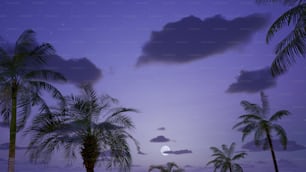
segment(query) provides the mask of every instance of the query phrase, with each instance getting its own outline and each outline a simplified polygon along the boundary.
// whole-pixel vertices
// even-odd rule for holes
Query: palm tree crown
[[[306,5],[305,0],[255,0],[260,3],[267,2],[280,2],[286,4],[284,5],[289,5],[294,6],[288,10],[275,20],[273,24],[270,27],[266,36],[266,42],[269,43],[274,36],[276,32],[282,29],[285,25],[289,26],[294,25],[293,30],[284,38],[277,45],[275,51],[276,56],[272,64],[271,69],[273,76],[279,75],[287,71],[288,67],[296,61],[295,57],[305,57],[306,53],[306,22],[305,17],[306,19]]]
[[[39,115],[34,119],[33,126],[26,131],[31,134],[32,139],[29,145],[29,151],[31,160],[36,161],[40,159],[45,161],[49,161],[52,153],[58,148],[64,148],[66,158],[75,158],[76,156],[75,150],[78,150],[83,160],[83,164],[88,172],[93,172],[95,166],[98,161],[103,161],[108,169],[114,166],[119,166],[120,170],[129,172],[132,160],[127,139],[131,139],[133,140],[139,152],[139,144],[132,135],[127,132],[127,130],[133,129],[134,126],[131,120],[125,113],[130,112],[135,112],[135,109],[123,108],[119,107],[113,108],[114,99],[108,96],[98,97],[90,85],[81,86],[82,94],[77,96],[72,95],[66,97],[66,103],[60,105],[60,108],[54,109],[52,113],[42,114]]]
[[[235,154],[235,143],[232,143],[228,148],[228,146],[224,144],[221,146],[222,150],[221,150],[216,147],[213,147],[209,148],[213,151],[212,157],[214,157],[214,159],[208,162],[207,165],[213,164],[215,169],[213,170],[216,172],[219,168],[221,172],[225,172],[228,170],[231,172],[243,172],[243,170],[241,166],[237,163],[234,162],[236,161],[243,158],[247,155],[245,152],[240,152]]]
[[[23,128],[29,115],[30,115],[31,106],[39,105],[41,111],[47,111],[48,107],[47,104],[41,96],[42,90],[51,93],[52,97],[63,100],[61,93],[51,84],[47,81],[65,81],[65,78],[59,73],[49,70],[43,69],[42,67],[45,63],[46,59],[49,55],[54,53],[54,49],[50,44],[46,43],[39,45],[38,44],[35,39],[35,32],[31,30],[25,30],[20,36],[16,42],[13,52],[6,49],[8,47],[0,47],[0,104],[1,114],[5,123],[9,124],[10,128],[9,164],[8,167],[10,172],[14,172],[15,147],[16,137],[16,132]]]
[[[278,171],[275,155],[272,142],[272,137],[276,134],[280,139],[281,144],[283,145],[284,149],[286,149],[287,141],[287,135],[285,131],[281,125],[277,124],[277,121],[284,117],[290,115],[289,111],[285,110],[281,110],[276,112],[270,117],[267,116],[269,112],[269,104],[266,95],[261,91],[261,96],[262,106],[245,101],[241,101],[241,104],[244,108],[247,114],[240,116],[241,121],[232,128],[239,128],[240,131],[242,131],[242,140],[244,141],[245,138],[252,133],[254,133],[254,140],[256,145],[262,145],[264,149],[270,148],[272,156],[274,162],[275,170]]]

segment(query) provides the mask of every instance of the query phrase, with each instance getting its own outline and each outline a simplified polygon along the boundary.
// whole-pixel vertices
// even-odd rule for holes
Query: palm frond
[[[32,60],[32,64],[42,65],[47,63],[46,57],[47,59],[47,57],[55,54],[55,50],[51,44],[47,43],[44,43],[40,45],[35,47],[34,50],[33,50],[29,53],[29,57],[31,57],[33,61]]]
[[[273,76],[276,76],[283,73],[287,71],[287,68],[296,62],[296,57],[305,57],[306,53],[305,36],[305,29],[303,28],[304,29],[295,30],[292,32],[279,43],[278,44],[276,48],[276,56],[272,63],[271,67],[271,71]]]
[[[229,165],[225,163],[221,168],[220,172],[227,172],[229,168]]]
[[[119,107],[121,108],[114,108],[109,111],[110,113],[110,114],[107,118],[106,120],[111,120],[111,118],[116,117],[114,116],[120,115],[127,112],[139,112],[135,109],[131,108],[125,108]]]
[[[296,6],[295,7],[290,9],[284,13],[276,20],[275,21],[271,26],[268,31],[266,38],[266,42],[269,43],[272,38],[276,32],[277,32],[281,29],[286,25],[294,24],[298,21],[300,17],[304,15],[303,12],[304,14],[305,4],[306,6],[305,2],[304,4],[300,4]]]
[[[9,84],[5,83],[7,84],[5,84],[1,86],[0,97],[0,105],[1,111],[0,111],[2,118],[5,121],[3,122],[8,122],[9,120],[9,119],[11,112],[11,90]]]
[[[280,141],[284,149],[286,149],[288,140],[287,137],[286,131],[281,126],[277,124],[273,124],[271,127],[271,130],[277,131],[276,132],[280,139]]]
[[[243,172],[243,170],[241,166],[239,164],[235,163],[233,164],[232,165],[232,171],[235,172]]]
[[[171,172],[173,168],[174,167],[179,168],[179,167],[176,163],[172,162],[168,162],[166,165],[168,170]]]
[[[250,120],[244,120],[243,118],[243,120],[235,124],[232,128],[232,129],[236,129],[238,128],[238,130],[238,131],[242,131],[244,127],[244,126],[254,123],[254,121]],[[238,127],[239,127],[240,127],[239,129]]]
[[[127,116],[123,114],[118,114],[120,113],[116,114],[116,116],[109,116],[105,121],[116,124],[117,126],[122,127],[129,129],[135,128],[135,127],[130,117]]]
[[[41,96],[38,92],[31,92],[30,96],[29,97],[31,98],[31,102],[32,106],[38,106],[39,108],[39,113],[45,112],[50,113],[50,108],[47,103]]]
[[[110,168],[115,167],[119,167],[120,171],[129,171],[131,166],[132,160],[132,158],[129,149],[128,144],[126,141],[126,137],[124,134],[115,132],[114,135],[109,136],[110,138],[108,145],[110,146],[111,156],[111,161],[109,162]]]
[[[25,95],[21,95],[17,96],[19,97],[17,102],[18,102],[17,106],[18,112],[19,116],[18,114],[17,128],[17,132],[18,132],[22,129],[23,129],[29,116],[30,116],[31,110],[31,97],[27,94],[23,94]]]
[[[210,161],[205,165],[207,166],[212,164],[216,164],[220,162],[220,160],[219,159],[215,159]]]
[[[44,90],[51,94],[52,97],[58,99],[62,101],[64,101],[64,98],[60,91],[55,87],[47,82],[43,81],[29,81],[29,84],[33,86],[33,88],[35,88],[39,90]]]
[[[136,147],[137,153],[142,153],[140,146],[140,144],[136,139],[136,138],[131,135],[131,134],[124,130],[123,129],[123,133],[134,142],[134,144]]]
[[[131,139],[134,143],[138,151],[140,151],[140,147],[138,141],[125,129],[129,129],[133,124],[130,118],[126,117],[123,112],[118,114],[107,120],[101,121],[91,118],[92,114],[98,116],[107,111],[111,104],[108,104],[106,109],[105,104],[101,104],[101,102],[93,89],[89,87],[86,88],[82,88],[82,94],[75,96],[73,95],[65,97],[59,108],[52,108],[50,113],[40,114],[34,119],[33,124],[29,131],[32,137],[31,144],[40,147],[40,151],[44,153],[52,153],[55,149],[65,148],[65,157],[74,157],[75,155],[74,149],[80,148],[84,163],[89,156],[93,157],[87,152],[91,149],[84,144],[89,136],[96,138],[95,143],[100,146],[95,152],[100,154],[105,161],[108,168],[117,167],[122,171],[129,171],[131,166],[131,161],[132,159],[127,139]],[[42,156],[38,151],[31,152],[33,157],[38,156],[38,160]],[[105,155],[99,151],[109,150],[111,154],[109,155]],[[95,164],[98,159],[94,158],[91,162]],[[40,83],[36,86],[41,86]],[[48,86],[42,85],[44,87]]]
[[[240,152],[242,153],[235,154],[232,159],[234,161],[244,158],[246,158],[244,157],[248,154],[244,152]]]
[[[37,43],[35,36],[35,32],[33,30],[27,29],[29,30],[25,30],[19,37],[16,42],[15,47],[15,54],[23,54],[28,52],[32,50],[35,45],[36,47]]]
[[[240,104],[241,104],[246,112],[257,114],[261,114],[262,112],[262,108],[256,104],[251,103],[247,101],[243,100]]]
[[[210,161],[206,164],[207,166],[213,164],[214,166],[214,171],[218,171],[216,170],[220,169],[220,171],[225,171],[225,172],[231,167],[233,162],[240,159],[245,157],[247,155],[245,152],[241,152],[237,154],[234,154],[235,143],[233,142],[229,147],[226,145],[225,144],[221,145],[222,150],[219,149],[215,147],[210,147],[210,148],[213,152],[212,157],[214,157],[214,159]]]
[[[27,79],[35,79],[48,81],[52,81],[61,82],[66,81],[66,79],[61,73],[50,70],[44,69],[40,69],[42,70],[33,70],[27,73],[24,77]]]
[[[232,157],[232,156],[234,153],[235,148],[236,144],[237,143],[233,142],[232,143],[228,149],[228,157]]]
[[[219,148],[215,147],[210,147],[210,148],[214,153],[215,154],[224,154],[223,151],[222,152]]]
[[[275,122],[279,120],[280,119],[281,119],[286,116],[290,115],[290,112],[287,110],[281,110],[279,111],[278,111],[271,116],[269,120],[271,122]]]
[[[263,115],[265,115],[269,112],[270,108],[269,110],[269,105],[268,96],[263,93],[265,92],[261,92],[260,95],[261,100],[262,104]]]
[[[263,120],[263,118],[257,114],[244,114],[246,115],[242,115],[237,118],[242,119],[246,122],[250,122]]]
[[[246,137],[252,133],[257,127],[257,124],[256,123],[252,123],[247,125],[243,128],[242,129],[242,141],[244,141]]]
[[[256,146],[257,146],[261,145],[261,141],[265,135],[266,134],[264,129],[260,127],[256,128],[254,136],[254,141]]]

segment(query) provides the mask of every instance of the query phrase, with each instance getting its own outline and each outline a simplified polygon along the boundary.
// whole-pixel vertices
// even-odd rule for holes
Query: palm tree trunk
[[[17,106],[17,86],[16,82],[13,82],[12,89],[12,103],[11,112],[10,129],[10,136],[9,151],[8,168],[8,172],[14,172],[15,170],[15,153],[16,135],[16,124]]]
[[[94,172],[94,168],[92,167],[86,167],[86,172]]]
[[[232,172],[232,167],[230,163],[229,170],[231,172]]]
[[[100,154],[99,151],[98,141],[96,137],[92,135],[88,135],[85,139],[83,145],[81,149],[81,155],[83,159],[83,163],[85,167],[87,172],[94,172],[94,168],[98,158],[99,154]]]
[[[273,146],[271,137],[268,129],[266,129],[266,133],[270,149],[274,165],[275,171],[275,172],[279,172],[276,158]]]

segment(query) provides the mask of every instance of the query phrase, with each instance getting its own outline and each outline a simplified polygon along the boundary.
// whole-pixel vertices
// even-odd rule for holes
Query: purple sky
[[[306,61],[298,59],[296,64],[285,74],[274,80],[270,77],[267,69],[274,57],[274,46],[286,33],[286,29],[278,34],[268,46],[265,42],[265,34],[272,21],[288,8],[281,5],[257,5],[254,0],[215,0],[211,1],[197,0],[135,0],[131,1],[117,0],[90,0],[86,1],[76,0],[34,0],[25,2],[20,0],[3,0],[0,4],[0,36],[12,44],[25,29],[32,29],[37,32],[38,41],[52,43],[60,57],[54,63],[55,67],[71,75],[71,84],[59,87],[66,95],[77,91],[73,84],[79,81],[72,75],[91,80],[99,93],[106,93],[120,100],[121,105],[138,109],[141,113],[132,116],[137,129],[131,133],[139,140],[142,150],[147,155],[138,155],[132,144],[133,161],[136,166],[133,171],[147,170],[150,164],[164,164],[172,160],[183,167],[188,165],[187,171],[205,171],[205,165],[210,159],[211,152],[208,147],[237,142],[237,150],[242,150],[241,133],[230,129],[237,121],[237,117],[245,112],[240,105],[240,100],[248,100],[255,103],[260,103],[259,90],[264,89],[269,98],[272,112],[283,109],[289,110],[293,115],[283,119],[281,123],[287,131],[289,140],[299,145],[306,146],[306,116],[305,112],[306,92],[305,67]],[[49,171],[84,171],[80,159],[73,163],[73,167],[66,167],[61,153],[56,154],[48,167],[29,164],[23,150],[17,150],[17,171],[39,171],[42,167]],[[299,171],[306,168],[306,149],[301,150],[276,152],[279,161],[280,171]],[[246,171],[255,171],[274,168],[269,152],[249,152],[248,156],[241,162]],[[6,169],[7,150],[0,149],[0,169]],[[162,156],[159,149],[164,145],[168,145],[172,151],[181,153]],[[0,136],[0,144],[8,142],[8,130],[0,128],[6,133]],[[28,138],[19,136],[17,142],[17,146],[26,146]],[[253,80],[250,84],[240,81]],[[160,142],[150,142],[154,139]],[[251,136],[246,142],[251,141]]]

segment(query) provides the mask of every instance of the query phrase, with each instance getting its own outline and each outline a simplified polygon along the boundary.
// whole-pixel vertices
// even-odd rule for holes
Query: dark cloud
[[[281,144],[279,140],[273,140],[273,146],[275,151],[294,151],[302,150],[306,149],[306,146],[297,144],[295,141],[288,141],[287,145],[287,149],[285,150],[284,150],[282,145]],[[255,152],[264,151],[263,147],[257,146],[255,145],[254,141],[250,141],[242,146],[243,149],[246,149],[252,152]]]
[[[9,148],[9,143],[4,143],[0,144],[0,150],[8,150]],[[15,149],[18,150],[26,150],[27,148],[28,147],[24,147],[16,146]]]
[[[86,58],[70,59],[67,60],[57,55],[54,55],[49,57],[47,61],[48,63],[48,68],[52,68],[51,69],[61,73],[66,77],[69,82],[76,84],[89,83],[93,83],[100,79],[102,77],[102,73],[100,69],[95,66],[90,60]]]
[[[167,151],[166,151],[163,153],[170,154],[179,155],[183,154],[187,154],[192,153],[192,151],[187,149],[182,149],[184,150],[171,151],[173,150]]]
[[[158,136],[156,137],[151,139],[150,142],[168,142],[171,140],[169,139],[164,136]]]
[[[161,127],[157,129],[157,130],[163,131],[167,129],[164,127]]]
[[[238,75],[237,80],[236,82],[231,84],[227,90],[226,92],[231,93],[245,92],[250,93],[254,93],[276,86],[276,79],[272,77],[269,66],[265,68],[261,69],[252,71],[244,71],[246,70],[241,71],[239,77]]]
[[[267,16],[260,14],[253,14],[243,17],[239,17],[229,20],[220,15],[216,15],[202,20],[199,18],[192,16],[186,17],[176,22],[166,24],[160,32],[152,31],[150,40],[142,47],[142,55],[138,58],[137,65],[138,66],[154,62],[171,63],[184,63],[200,59],[209,57],[209,56],[222,53],[234,47],[247,44],[254,33],[265,26],[267,22]]]

